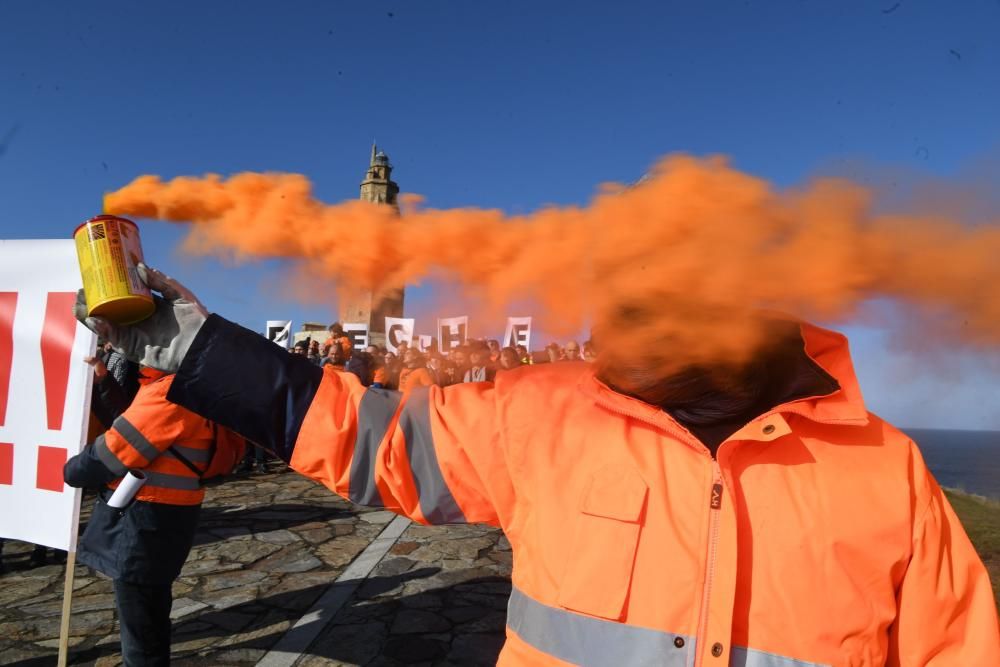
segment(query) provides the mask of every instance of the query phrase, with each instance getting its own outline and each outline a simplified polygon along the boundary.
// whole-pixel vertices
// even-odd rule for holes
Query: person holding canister
[[[665,665],[680,667],[935,667],[1000,665],[996,607],[987,572],[913,441],[865,408],[844,336],[792,318],[756,315],[767,336],[744,365],[707,362],[664,370],[651,351],[600,349],[596,363],[551,363],[499,373],[493,381],[415,388],[405,393],[366,388],[351,375],[316,367],[193,302],[174,298],[184,288],[161,273],[140,268],[149,286],[163,293],[150,320],[121,328],[79,311],[76,316],[135,358],[177,374],[167,398],[239,432],[273,451],[296,470],[358,504],[383,507],[424,524],[485,523],[503,528],[515,555],[502,666]]]
[[[241,437],[166,399],[175,376],[144,364],[140,369],[139,390],[123,412],[116,402],[113,424],[64,465],[64,479],[69,486],[97,488],[101,491],[78,547],[78,560],[113,579],[120,626],[121,649],[125,667],[158,667],[170,663],[172,587],[191,549],[204,495],[203,481],[232,471],[243,456],[246,443]],[[109,302],[106,289],[80,290],[77,307],[81,313],[104,312],[103,316],[127,322],[149,314],[142,299],[127,297]],[[112,232],[106,226],[96,232],[91,221],[88,234],[103,240]],[[182,291],[169,293],[175,301],[195,300],[192,294]],[[131,253],[141,253],[136,239]],[[89,285],[94,288],[96,278],[91,275]],[[98,305],[88,302],[94,293]],[[110,310],[99,306],[114,303]]]
[[[112,426],[66,463],[63,476],[69,486],[100,489],[90,520],[78,545],[78,561],[112,578],[121,629],[121,650],[126,667],[168,665],[170,657],[172,582],[177,578],[191,548],[204,495],[203,480],[219,471],[212,468],[227,467],[230,472],[243,457],[243,440],[234,436],[218,437],[225,429],[165,399],[174,376],[143,366],[140,377],[140,389],[130,406],[115,419]],[[132,501],[113,498],[123,482],[134,484]]]

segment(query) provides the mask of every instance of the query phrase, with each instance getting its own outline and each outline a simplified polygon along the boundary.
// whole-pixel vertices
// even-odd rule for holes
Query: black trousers
[[[170,664],[172,591],[170,584],[143,585],[115,579],[114,588],[120,623],[121,650],[125,667],[164,667]]]
[[[249,443],[247,443],[244,459],[242,463],[244,467],[249,468],[252,463],[261,464],[266,462],[266,453],[264,449]]]

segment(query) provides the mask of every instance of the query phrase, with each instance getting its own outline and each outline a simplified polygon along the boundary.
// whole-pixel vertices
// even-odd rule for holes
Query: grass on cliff
[[[1000,502],[946,488],[945,493],[989,572],[993,588],[995,600],[1000,604]]]

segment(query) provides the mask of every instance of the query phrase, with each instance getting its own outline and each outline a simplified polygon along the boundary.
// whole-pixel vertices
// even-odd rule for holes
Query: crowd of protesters
[[[364,350],[354,350],[352,340],[336,322],[330,326],[325,341],[310,338],[299,341],[290,349],[290,353],[306,356],[312,362],[322,367],[329,365],[356,374],[364,386],[369,386],[406,391],[418,386],[448,386],[465,382],[493,381],[497,372],[514,369],[520,366],[563,361],[578,361],[593,362],[597,355],[590,340],[581,344],[571,340],[562,346],[552,342],[541,352],[531,353],[525,346],[501,347],[499,341],[492,339],[471,340],[444,353],[439,352],[436,342],[432,339],[427,351],[422,351],[404,341],[400,343],[395,353],[380,346],[370,345]]]

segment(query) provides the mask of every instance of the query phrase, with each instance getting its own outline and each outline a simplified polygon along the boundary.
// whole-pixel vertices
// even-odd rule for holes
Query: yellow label
[[[76,232],[77,251],[88,307],[92,310],[99,304],[112,299],[136,296],[151,299],[150,291],[139,279],[136,267],[142,259],[142,253],[137,232],[131,226],[113,219],[91,221]]]

